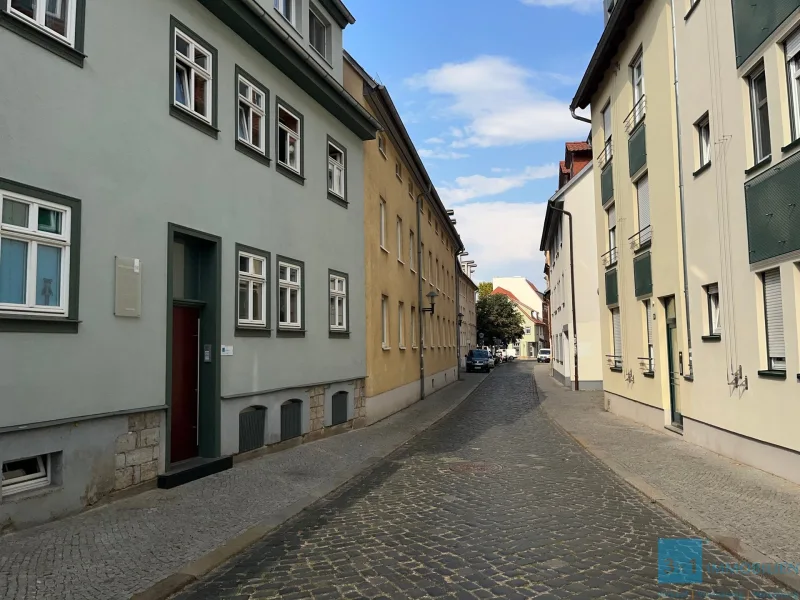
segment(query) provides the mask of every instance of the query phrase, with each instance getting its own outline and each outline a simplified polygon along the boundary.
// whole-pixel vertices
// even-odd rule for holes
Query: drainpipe
[[[570,112],[573,119],[591,124],[592,123],[591,119],[577,115],[575,112],[575,108],[570,107]]]
[[[420,381],[420,400],[424,399],[425,395],[425,371],[424,358],[423,327],[424,313],[422,310],[423,295],[422,282],[422,272],[423,266],[421,224],[421,210],[425,193],[420,193],[417,198],[416,209],[417,237],[417,253],[418,257],[417,266],[418,292],[418,326]],[[430,183],[428,193],[433,189]]]
[[[455,268],[454,266],[455,275],[456,321],[456,332],[457,342],[456,347],[457,369],[457,381],[460,380],[460,354],[461,350],[460,343],[460,333],[461,325],[459,317],[457,315],[461,313],[460,306],[459,282],[460,278],[460,261],[458,253],[454,257]]]
[[[548,208],[568,216],[570,244],[569,242],[570,254],[570,268],[572,313],[573,335],[574,359],[574,369],[575,391],[579,391],[579,371],[578,340],[576,310],[575,284],[574,263],[573,236],[573,222],[571,212],[557,208],[551,204]],[[551,346],[551,355],[552,353],[552,344]]]
[[[679,104],[678,69],[676,24],[675,15],[674,0],[670,0],[670,4],[672,23],[672,29],[674,81],[675,108],[676,112],[677,154],[681,227],[682,256],[684,284],[683,286],[685,306],[688,349],[688,367],[689,371],[688,378],[693,380],[693,365],[690,314],[690,304],[688,282],[688,267],[685,210],[684,177],[681,144],[682,137]]]

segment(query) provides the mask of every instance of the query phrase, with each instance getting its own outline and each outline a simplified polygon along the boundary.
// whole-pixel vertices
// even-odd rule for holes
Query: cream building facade
[[[542,319],[543,295],[532,282],[521,276],[514,276],[510,277],[496,277],[492,279],[493,293],[501,293],[509,297],[523,317],[524,321],[523,325],[524,331],[523,337],[514,343],[518,358],[527,359],[535,359],[539,348],[548,346],[548,336]]]
[[[800,483],[800,443],[792,427],[800,415],[797,404],[800,363],[800,212],[797,207],[800,172],[799,140],[800,1],[782,2],[769,6],[740,0],[658,1],[622,0],[612,8],[605,31],[572,104],[573,110],[592,104],[592,131],[598,188],[596,205],[601,305],[601,339],[609,360],[603,376],[607,408],[658,428],[667,427],[692,442]],[[647,173],[646,206],[642,201],[641,171]]]
[[[344,87],[384,128],[376,140],[364,143],[364,226],[366,278],[367,377],[365,387],[367,424],[376,422],[410,405],[430,393],[457,380],[457,316],[456,285],[457,257],[464,249],[454,225],[439,197],[385,87],[375,82],[353,58],[345,52],[344,67]],[[435,294],[432,313],[430,294]]]
[[[469,350],[477,347],[476,310],[476,300],[478,287],[469,274],[468,274],[466,265],[460,264],[458,271],[459,283],[458,281],[459,313],[461,314],[459,328],[459,360],[463,369],[466,365],[465,358]]]

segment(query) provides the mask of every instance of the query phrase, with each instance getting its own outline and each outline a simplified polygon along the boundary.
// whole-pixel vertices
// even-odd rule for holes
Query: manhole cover
[[[492,473],[501,470],[501,466],[496,464],[476,462],[460,462],[448,465],[450,470],[459,473]]]

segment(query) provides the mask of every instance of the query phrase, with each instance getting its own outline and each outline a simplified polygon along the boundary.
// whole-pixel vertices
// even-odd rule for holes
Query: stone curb
[[[131,596],[131,600],[166,600],[198,580],[208,573],[247,549],[281,525],[357,476],[370,470],[385,458],[423,432],[435,425],[459,406],[491,376],[491,371],[476,384],[462,393],[453,403],[442,411],[424,428],[410,428],[410,434],[399,443],[381,455],[368,458],[357,465],[340,473],[331,480],[321,484],[299,499],[246,530],[200,558],[186,564],[176,572],[159,581],[145,590]]]
[[[766,555],[742,541],[734,535],[705,520],[684,503],[670,498],[662,491],[646,482],[643,478],[633,473],[613,458],[608,453],[569,431],[556,420],[542,404],[543,411],[547,419],[559,430],[573,440],[587,452],[602,462],[619,477],[646,497],[695,530],[742,561],[751,564],[775,564],[781,562]],[[759,573],[764,576],[800,594],[800,576],[789,573]],[[539,385],[534,383],[537,390]]]

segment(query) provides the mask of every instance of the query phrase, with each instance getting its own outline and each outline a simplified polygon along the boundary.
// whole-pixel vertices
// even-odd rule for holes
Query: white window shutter
[[[790,60],[800,53],[800,29],[798,29],[786,40],[785,45],[785,49],[786,57],[787,61]]]
[[[647,174],[636,182],[638,209],[638,222],[640,231],[651,225],[650,212],[649,187],[649,179]]]
[[[647,331],[647,337],[648,345],[652,345],[653,341],[652,322],[653,322],[652,315],[652,300],[646,300],[646,309]]]
[[[718,288],[718,284],[714,283],[716,284],[709,284],[707,287],[707,294],[710,295],[718,294],[719,292]]]
[[[763,273],[767,338],[767,349],[769,360],[768,368],[785,369],[785,345],[782,306],[780,270],[774,269]]]
[[[614,349],[614,356],[621,361],[622,353],[622,346],[621,327],[620,312],[619,307],[611,310],[612,314]]]

